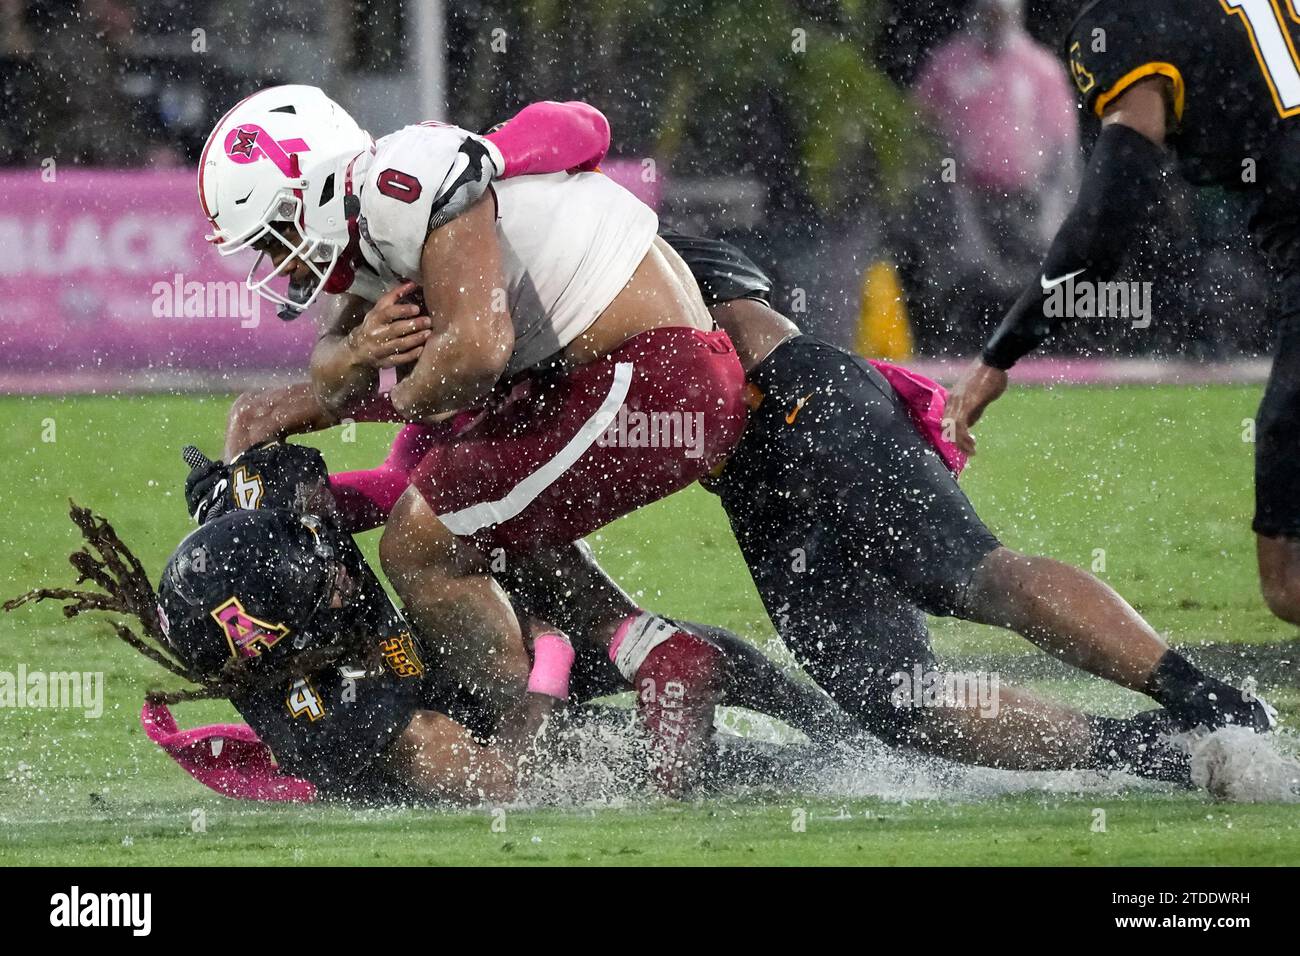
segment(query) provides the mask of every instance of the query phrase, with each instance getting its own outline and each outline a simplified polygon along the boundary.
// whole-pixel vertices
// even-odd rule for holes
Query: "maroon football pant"
[[[409,478],[450,531],[486,547],[516,551],[557,546],[577,540],[625,514],[690,485],[720,465],[739,440],[746,422],[743,370],[727,334],[674,327],[639,333],[607,356],[562,375],[533,377],[516,387],[510,397],[454,436],[435,441]]]

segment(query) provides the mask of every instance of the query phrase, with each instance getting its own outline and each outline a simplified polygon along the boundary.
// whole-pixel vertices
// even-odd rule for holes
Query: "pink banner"
[[[239,387],[272,371],[304,370],[315,334],[310,316],[288,324],[278,319],[272,306],[243,287],[249,259],[221,259],[203,239],[206,223],[197,201],[194,176],[190,171],[140,171],[122,172],[58,169],[52,181],[45,181],[39,169],[0,171],[0,193],[7,198],[0,212],[0,390],[39,391],[122,387]]]
[[[49,182],[40,169],[0,170],[0,314],[0,391],[21,393],[132,388],[235,390],[276,378],[303,376],[315,334],[312,313],[290,323],[279,320],[274,306],[243,287],[250,257],[220,258],[203,238],[207,226],[197,200],[192,171],[102,171],[60,168]],[[658,204],[658,182],[645,183],[638,162],[613,160],[605,171],[652,205]]]

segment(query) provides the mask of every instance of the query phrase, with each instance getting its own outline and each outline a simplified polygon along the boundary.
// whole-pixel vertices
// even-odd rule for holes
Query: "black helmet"
[[[340,609],[330,607],[337,590],[365,563],[352,541],[320,518],[283,509],[262,508],[257,510],[237,510],[210,520],[182,540],[164,570],[158,593],[159,620],[172,650],[203,679],[212,679],[230,659],[271,657],[280,659],[311,645],[322,646],[335,642],[350,623]]]

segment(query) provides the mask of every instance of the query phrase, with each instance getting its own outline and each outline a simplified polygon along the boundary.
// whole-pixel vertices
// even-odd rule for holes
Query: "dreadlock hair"
[[[127,625],[115,620],[110,622],[117,636],[144,656],[197,687],[168,692],[151,688],[146,697],[153,703],[172,704],[193,700],[227,698],[283,684],[287,680],[312,676],[358,648],[360,633],[348,634],[328,646],[303,650],[278,666],[255,666],[257,658],[230,659],[215,677],[206,677],[182,662],[170,648],[159,621],[155,594],[148,574],[106,519],[70,501],[70,518],[80,530],[87,545],[69,556],[69,561],[79,574],[73,588],[38,588],[2,603],[6,613],[29,603],[51,600],[64,601],[62,612],[69,620],[88,610],[129,615],[137,620],[145,637],[138,636]],[[367,666],[379,665],[378,648],[370,643]],[[76,586],[88,581],[98,585],[99,590],[76,590]]]

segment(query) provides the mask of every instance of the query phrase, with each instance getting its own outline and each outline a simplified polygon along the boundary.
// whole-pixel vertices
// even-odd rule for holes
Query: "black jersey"
[[[1255,163],[1261,162],[1281,130],[1300,114],[1300,0],[1096,0],[1085,7],[1066,34],[1064,53],[1086,109],[1099,117],[1107,105],[1138,81],[1157,74],[1167,77],[1173,85],[1176,127],[1169,139],[1183,174],[1191,183],[1243,188],[1256,181]]]
[[[370,785],[369,772],[374,762],[406,727],[416,710],[424,706],[430,680],[420,643],[388,599],[369,568],[357,572],[362,576],[362,589],[368,599],[364,604],[363,625],[371,636],[351,656],[309,677],[286,680],[283,686],[232,697],[231,702],[273,752],[278,764],[290,773],[308,778],[330,796],[358,795]]]
[[[661,228],[659,234],[681,257],[692,273],[706,303],[709,307],[742,298],[752,298],[769,305],[771,301],[772,280],[755,262],[734,245],[717,239],[685,235]]]

